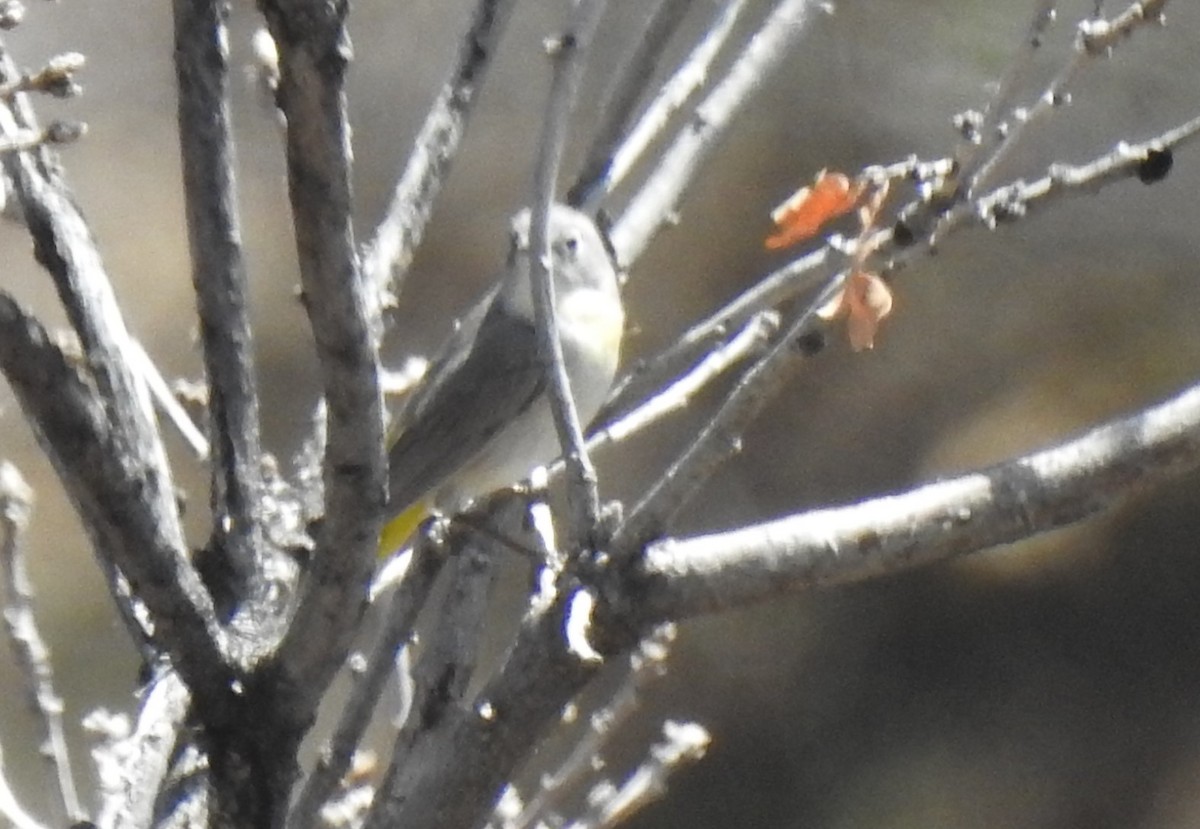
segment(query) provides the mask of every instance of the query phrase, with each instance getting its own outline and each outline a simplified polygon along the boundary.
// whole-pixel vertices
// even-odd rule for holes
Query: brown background
[[[1184,827],[1200,821],[1200,582],[1198,477],[1193,475],[1087,525],[1015,548],[873,584],[823,592],[685,626],[671,676],[651,689],[637,732],[666,716],[706,722],[716,740],[707,760],[675,779],[669,798],[640,819],[645,826]],[[677,530],[698,531],[885,492],[1032,449],[1171,393],[1199,376],[1200,154],[1189,146],[1166,181],[1151,188],[1130,181],[996,232],[961,234],[904,275],[876,352],[856,356],[840,343],[804,371],[745,439],[745,450],[706,490]],[[686,324],[786,260],[761,248],[769,209],[821,166],[851,170],[916,154],[936,158],[952,145],[951,115],[981,102],[1023,29],[1029,3],[842,0],[835,15],[814,24],[778,78],[747,108],[683,205],[681,226],[664,234],[631,274],[628,355],[653,352]],[[92,132],[64,157],[135,331],[169,374],[198,375],[179,183],[168,4],[113,0],[30,6],[27,22],[4,41],[29,67],[66,48],[88,55],[84,98],[39,109],[88,121]],[[511,28],[470,138],[409,282],[389,351],[430,348],[500,260],[507,217],[524,198],[546,77],[539,51],[563,4],[526,2]],[[31,564],[77,750],[76,766],[91,774],[77,720],[96,706],[128,711],[136,662],[111,614],[82,536],[7,391],[0,389],[1,452],[18,463],[39,492]],[[286,459],[306,422],[315,388],[312,352],[298,304],[278,130],[250,79],[237,78],[234,103],[267,443]],[[360,236],[366,236],[453,52],[467,2],[359,2],[351,24],[357,54],[351,84]],[[1083,161],[1124,140],[1141,140],[1196,114],[1200,100],[1200,7],[1176,1],[1168,28],[1147,30],[1078,78],[1074,106],[1033,129],[1005,173],[1035,176],[1049,160]],[[702,407],[599,459],[606,495],[631,496],[705,416]],[[40,774],[12,668],[0,664],[0,730],[9,772],[31,803],[40,802]],[[0,227],[4,287],[58,321],[48,281],[28,262],[28,241],[18,227]],[[624,0],[601,41],[579,128],[583,128],[643,4]],[[190,494],[193,541],[203,538],[204,474],[172,438],[180,483]],[[1071,38],[1061,24],[1035,66],[1035,84],[1051,77]],[[236,62],[248,63],[252,10],[237,6],[230,45]],[[715,4],[700,2],[689,31],[697,31]],[[1092,3],[1061,4],[1066,22]]]

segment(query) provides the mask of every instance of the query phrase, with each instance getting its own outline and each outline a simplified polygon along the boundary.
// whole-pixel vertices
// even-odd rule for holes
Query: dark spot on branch
[[[824,332],[819,330],[815,330],[804,333],[795,340],[795,346],[798,352],[807,357],[813,357],[820,353],[826,347],[826,338]]]
[[[1137,168],[1136,176],[1144,184],[1152,184],[1164,179],[1173,167],[1173,152],[1169,147],[1159,150],[1152,150],[1148,152]]]

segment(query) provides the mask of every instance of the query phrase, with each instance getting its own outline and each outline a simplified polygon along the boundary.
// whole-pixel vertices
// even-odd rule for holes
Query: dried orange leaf
[[[845,291],[845,304],[848,315],[847,327],[851,346],[855,351],[873,348],[874,338],[880,323],[891,311],[893,303],[892,291],[879,276],[867,272],[857,271],[851,275]]]
[[[777,229],[764,242],[768,249],[782,249],[813,237],[823,225],[853,209],[864,191],[864,182],[852,181],[845,175],[822,170],[816,176],[812,185],[801,188],[772,211],[771,217]]]

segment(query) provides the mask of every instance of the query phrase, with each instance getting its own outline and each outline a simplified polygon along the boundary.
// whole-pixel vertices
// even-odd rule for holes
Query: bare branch
[[[328,745],[323,750],[316,766],[306,782],[289,815],[288,829],[309,829],[318,820],[321,808],[335,792],[350,765],[388,678],[395,670],[395,654],[412,635],[415,621],[444,562],[443,550],[422,532],[413,550],[403,578],[390,600],[386,618],[372,650],[367,658],[364,672],[357,677],[343,708],[343,712]]]
[[[778,315],[773,312],[760,312],[726,343],[720,344],[701,359],[691,369],[628,413],[598,429],[588,440],[589,451],[623,441],[671,413],[685,408],[699,392],[735,364],[761,351],[779,327]]]
[[[182,554],[184,542],[166,456],[143,385],[125,358],[129,338],[119,306],[89,230],[58,173],[48,165],[24,154],[6,158],[6,168],[21,202],[24,218],[33,238],[35,257],[48,271],[82,347],[117,448],[128,464],[146,470],[145,490],[141,497],[159,524],[153,534],[161,540],[153,549],[170,548]],[[19,95],[12,108],[0,107],[0,128],[7,135],[29,124]],[[2,56],[4,77],[15,76],[15,69],[6,54]]]
[[[664,381],[677,375],[701,350],[714,344],[727,335],[729,330],[744,325],[754,315],[777,307],[815,285],[822,275],[817,269],[830,263],[833,250],[827,245],[795,260],[770,274],[735,297],[727,304],[692,326],[663,351],[636,366],[617,384],[597,419],[604,422],[640,403],[642,398],[660,387]]]
[[[721,8],[709,30],[661,89],[623,142],[616,146],[619,135],[613,136],[610,147],[597,148],[607,153],[598,161],[592,162],[603,177],[594,183],[592,193],[588,198],[589,205],[614,189],[620,184],[655,138],[665,129],[671,118],[707,80],[711,66],[731,33],[738,18],[746,5],[746,0],[732,0]],[[647,68],[643,81],[649,76]]]
[[[231,587],[238,596],[254,588],[256,575],[262,570],[261,449],[256,376],[237,200],[229,100],[228,33],[225,22],[230,10],[228,0],[174,0],[175,69],[179,93],[177,113],[193,284],[195,288],[208,387],[209,428],[212,434],[211,483],[212,543],[216,551],[226,556],[236,583]]]
[[[1167,175],[1172,167],[1174,150],[1190,143],[1200,137],[1200,114],[1178,126],[1137,144],[1119,143],[1111,152],[1080,165],[1057,163],[1050,165],[1045,175],[1031,182],[1020,180],[998,188],[972,201],[959,203],[941,213],[937,228],[937,238],[942,239],[965,227],[980,226],[993,229],[1000,225],[1020,220],[1033,212],[1066,197],[1091,194],[1113,183],[1134,177],[1146,184],[1153,184]],[[929,252],[929,248],[902,244],[896,234],[896,228],[902,228],[904,235],[911,236],[922,228],[921,224],[927,217],[928,202],[914,201],[902,209],[900,220],[894,228],[880,231],[879,236],[870,242],[879,256],[887,259],[889,269],[895,270],[905,266],[912,258]]]
[[[394,304],[404,278],[465,133],[476,101],[516,0],[478,0],[468,31],[460,48],[457,63],[425,120],[403,173],[398,181],[384,218],[363,251],[363,274],[373,293],[385,306]]]
[[[129,458],[142,456],[144,449],[130,450],[116,438],[94,390],[49,340],[42,328],[6,295],[0,293],[0,366],[76,508],[102,559],[110,558],[151,614],[154,626],[153,641],[167,654],[195,694],[204,701],[205,713],[220,723],[229,710],[232,675],[221,654],[225,636],[216,624],[210,599],[184,555],[183,549],[164,536],[174,515],[164,516],[145,497],[153,488],[152,471],[134,465]]]
[[[525,829],[537,825],[553,825],[555,816],[562,816],[565,812],[567,799],[577,795],[581,788],[605,766],[598,761],[605,746],[611,743],[622,727],[641,707],[643,693],[650,683],[666,674],[666,662],[676,635],[676,627],[672,623],[656,627],[628,657],[627,674],[620,686],[609,698],[602,709],[589,715],[585,733],[576,741],[569,755],[541,774],[536,775],[536,792],[523,805],[519,814],[509,818],[497,818],[493,823],[505,829]],[[569,706],[563,715],[579,716],[575,706]]]
[[[58,785],[52,787],[58,809],[54,823],[82,821],[86,816],[80,804],[70,762],[63,726],[63,703],[54,686],[54,677],[49,651],[39,632],[33,608],[33,595],[25,565],[22,537],[28,526],[33,504],[33,492],[14,465],[4,460],[0,465],[0,568],[4,589],[4,619],[8,628],[9,638],[26,683],[30,701],[41,729],[40,752],[51,769],[46,779]]]
[[[612,230],[612,241],[620,262],[627,266],[638,258],[650,240],[673,214],[680,199],[699,165],[714,148],[736,114],[763,82],[781,63],[789,48],[806,28],[811,15],[821,5],[815,0],[782,0],[767,18],[724,78],[697,108],[695,114],[667,150],[654,171],[633,198]]]
[[[66,98],[76,96],[82,90],[75,80],[75,76],[83,67],[86,61],[83,55],[75,52],[67,52],[54,57],[40,70],[33,74],[24,73],[17,77],[0,84],[0,99],[9,100],[19,92],[45,93],[58,98]]]
[[[634,555],[641,545],[663,531],[666,521],[735,449],[745,427],[782,382],[784,367],[795,355],[795,349],[805,332],[818,325],[815,313],[839,286],[841,277],[829,284],[793,325],[777,347],[741,380],[718,412],[693,443],[629,513],[613,544],[624,555]],[[1029,210],[1060,195],[1088,192],[1115,181],[1136,175],[1153,182],[1169,171],[1172,149],[1200,135],[1200,116],[1151,140],[1135,146],[1122,145],[1109,154],[1083,166],[1055,165],[1047,176],[1029,185],[1021,181],[971,204],[958,205],[941,220],[941,234],[974,219],[988,225],[1023,216]],[[814,267],[825,260],[823,254],[801,260]],[[880,232],[894,242],[892,229]],[[882,241],[878,246],[882,256],[886,246]],[[895,267],[901,260],[893,259],[890,264]]]
[[[623,60],[618,74],[600,107],[602,121],[595,131],[580,172],[565,198],[568,204],[585,210],[594,207],[594,201],[603,191],[601,186],[608,177],[614,154],[624,135],[629,121],[654,72],[667,44],[684,19],[691,5],[690,0],[656,0],[654,7],[649,11],[627,59]]]
[[[295,614],[277,653],[276,664],[289,687],[278,712],[283,720],[307,728],[318,702],[350,649],[353,633],[365,604],[386,497],[383,422],[377,342],[379,330],[378,306],[358,267],[351,218],[350,147],[343,82],[350,48],[344,24],[348,6],[341,2],[326,3],[315,0],[263,0],[262,8],[279,51],[281,73],[278,99],[287,123],[289,188],[305,303],[314,335],[326,403],[328,436],[324,458],[324,520]]]
[[[589,812],[570,825],[567,829],[601,829],[618,825],[646,806],[665,795],[667,778],[686,764],[694,763],[703,758],[712,739],[703,727],[695,723],[684,723],[667,720],[663,725],[663,740],[650,748],[650,755],[618,789],[607,783],[597,786],[589,796]]]
[[[90,731],[103,733],[107,739],[92,752],[96,760],[100,793],[100,807],[95,824],[101,829],[140,829],[152,825],[159,799],[167,794],[162,790],[186,726],[190,697],[187,689],[173,671],[158,671],[143,693],[136,721],[131,731],[125,716],[118,719],[93,712],[84,723]]]
[[[1173,162],[1172,150],[1200,138],[1200,115],[1181,125],[1147,141],[1134,145],[1122,142],[1108,154],[1082,165],[1053,164],[1046,175],[1031,182],[1019,181],[1000,188],[977,201],[974,205],[955,208],[945,220],[951,223],[962,214],[970,215],[989,226],[1024,217],[1031,209],[1043,207],[1058,197],[1087,195],[1115,182],[1136,176],[1147,185],[1158,181],[1168,173]]]
[[[10,131],[0,140],[0,155],[23,152],[49,146],[72,143],[82,137],[86,132],[86,125],[74,122],[57,121],[42,129],[22,129]]]
[[[172,423],[198,460],[206,460],[209,456],[209,442],[174,393],[146,350],[138,340],[131,338],[129,342],[128,355],[136,370],[141,376],[160,413]]]
[[[743,432],[762,408],[777,392],[786,380],[788,370],[808,354],[801,344],[803,335],[820,323],[817,313],[840,289],[843,279],[839,276],[830,282],[815,300],[807,305],[776,344],[742,376],[716,413],[689,445],[629,512],[614,536],[612,544],[613,554],[620,560],[629,561],[637,557],[645,544],[662,533],[667,523],[697,490],[739,447]]]
[[[533,294],[539,359],[551,369],[547,392],[567,471],[567,497],[570,514],[572,547],[591,537],[599,511],[596,472],[588,456],[565,362],[555,303],[555,288],[550,271],[552,260],[549,231],[550,211],[556,200],[558,178],[571,115],[575,107],[585,59],[607,4],[607,0],[580,0],[564,32],[547,45],[553,69],[551,85],[543,118],[542,135],[535,167],[530,227],[530,277]]]
[[[1110,423],[1060,445],[968,475],[930,484],[902,493],[842,507],[812,511],[733,531],[685,539],[665,539],[648,546],[641,571],[649,589],[637,602],[653,618],[679,618],[747,604],[812,586],[860,580],[1006,544],[1082,520],[1168,478],[1200,466],[1200,386],[1193,386],[1178,396],[1125,419]]]
[[[1066,90],[1079,71],[1094,59],[1108,56],[1116,45],[1131,34],[1139,26],[1160,21],[1168,0],[1136,0],[1112,21],[1101,18],[1087,19],[1079,23],[1073,56],[1031,107],[1012,110],[1010,121],[1005,125],[999,140],[969,182],[969,190],[973,192],[986,184],[991,174],[1017,143],[1024,130],[1028,125],[1054,108],[1070,100]]]
[[[558,716],[562,706],[599,670],[596,662],[579,659],[563,646],[562,632],[571,596],[560,592],[552,603],[531,605],[514,645],[499,673],[489,681],[471,707],[456,707],[418,736],[406,763],[391,768],[365,826],[369,829],[381,829],[392,826],[419,826],[428,829],[449,829],[480,824],[487,816],[506,781],[537,741],[537,736]]]
[[[962,116],[961,126],[963,135],[955,154],[958,179],[973,182],[978,166],[985,162],[990,152],[1002,138],[1005,130],[1002,126],[1004,119],[1013,115],[1014,103],[1019,90],[1019,84],[1031,68],[1034,56],[1041,47],[1045,33],[1056,17],[1057,0],[1037,0],[1028,29],[1017,51],[997,84],[992,97],[982,114],[970,113]]]
[[[489,541],[469,530],[453,534],[446,542],[451,549],[450,580],[445,598],[438,606],[428,636],[412,670],[411,698],[407,707],[407,717],[394,741],[389,767],[384,778],[389,778],[415,760],[415,749],[425,733],[465,706],[467,688],[477,666],[481,637],[497,572],[498,550]],[[386,781],[380,792],[386,790]]]

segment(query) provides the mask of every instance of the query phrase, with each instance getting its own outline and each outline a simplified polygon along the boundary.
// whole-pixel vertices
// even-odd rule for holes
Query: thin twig
[[[568,801],[599,771],[598,759],[605,746],[620,733],[621,726],[640,710],[642,694],[650,683],[666,674],[666,661],[676,636],[676,628],[672,623],[656,627],[628,657],[626,676],[602,708],[589,716],[585,733],[577,740],[568,757],[554,765],[553,771],[538,775],[537,792],[524,805],[519,815],[510,819],[494,819],[493,823],[507,829],[527,829],[539,822],[543,825],[554,825],[553,816],[564,814]]]
[[[212,438],[211,478],[212,546],[225,556],[235,581],[232,587],[239,597],[258,589],[254,581],[262,569],[262,493],[260,423],[246,273],[241,241],[229,100],[228,29],[229,0],[174,0],[174,59],[179,92],[177,112],[189,246],[207,380],[208,423]]]
[[[22,540],[32,512],[33,492],[15,466],[3,460],[0,464],[0,570],[4,587],[4,619],[8,629],[10,643],[14,649],[36,718],[41,727],[40,752],[51,769],[46,781],[54,781],[54,801],[58,807],[54,822],[62,824],[83,820],[86,816],[80,804],[72,771],[63,725],[63,701],[56,691],[49,651],[39,632],[33,608],[33,593],[26,569]]]
[[[1113,150],[1086,163],[1075,165],[1060,162],[1049,165],[1046,174],[1032,181],[1019,180],[984,194],[972,201],[959,203],[940,215],[937,231],[938,239],[944,239],[968,226],[994,229],[1000,225],[1017,221],[1066,197],[1087,195],[1113,183],[1135,177],[1150,185],[1170,173],[1174,151],[1200,138],[1200,114],[1191,119],[1150,139],[1135,144],[1119,143]],[[879,257],[885,260],[892,271],[903,268],[915,257],[928,254],[929,247],[913,245],[902,247],[897,244],[893,229],[886,229],[870,242]],[[915,215],[924,205],[914,201],[901,210],[902,215]]]
[[[58,144],[66,144],[79,139],[87,131],[85,126],[68,122],[55,122],[43,129],[21,129],[8,132],[0,141],[0,155],[18,153]]]
[[[185,442],[199,460],[208,459],[210,443],[176,396],[156,365],[139,340],[130,337],[127,354],[140,374],[159,411],[174,425]]]
[[[761,85],[781,64],[790,47],[806,29],[812,13],[821,6],[817,0],[781,0],[764,22],[722,80],[701,103],[627,207],[612,229],[612,241],[619,263],[627,267],[638,258],[650,240],[675,213],[677,205],[701,162],[709,155],[732,122],[735,115]]]
[[[601,120],[575,182],[568,191],[566,203],[585,210],[592,209],[611,168],[613,156],[624,135],[635,108],[651,80],[667,44],[682,22],[692,4],[690,0],[656,0],[654,7],[648,12],[627,58],[622,61],[616,77],[599,108]]]
[[[550,89],[543,118],[543,129],[535,165],[530,228],[530,277],[532,285],[539,357],[550,368],[551,380],[546,390],[567,469],[567,495],[573,546],[591,537],[599,510],[596,472],[586,452],[582,428],[566,368],[556,313],[549,232],[549,213],[556,199],[557,183],[571,115],[576,105],[585,60],[608,0],[579,0],[564,32],[547,45],[553,69]]]
[[[761,350],[779,327],[778,315],[773,312],[761,312],[755,316],[730,340],[713,349],[683,375],[618,419],[607,423],[588,438],[588,450],[592,451],[619,442],[644,429],[673,412],[684,409],[700,391],[726,372],[729,368]]]
[[[50,829],[50,824],[43,825],[32,815],[21,806],[10,786],[4,771],[3,753],[0,749],[0,815],[16,829]]]
[[[846,506],[806,512],[728,532],[690,538],[665,539],[648,546],[641,567],[649,589],[637,602],[652,619],[675,619],[740,606],[814,586],[861,580],[1014,542],[1079,521],[1157,483],[1200,466],[1200,386],[1193,386],[1179,395],[1128,418],[1108,423],[1060,445],[969,474]]]
[[[75,52],[67,52],[54,57],[40,70],[34,74],[25,73],[0,85],[0,99],[9,100],[19,93],[44,93],[59,98],[68,98],[79,94],[81,88],[75,81],[75,76],[85,65],[86,59],[82,54]]]
[[[672,117],[707,80],[711,66],[734,29],[735,24],[746,4],[746,0],[732,0],[720,8],[714,21],[705,35],[664,85],[625,139],[610,155],[604,169],[604,178],[598,182],[591,198],[593,202],[601,196],[611,192],[622,182],[649,146],[666,127]]]
[[[1003,136],[1002,122],[1007,117],[1012,117],[1016,97],[1020,90],[1020,81],[1030,72],[1034,56],[1041,48],[1046,30],[1055,19],[1057,0],[1036,0],[1033,15],[1019,49],[1010,61],[982,115],[967,114],[962,125],[962,138],[955,153],[956,169],[955,174],[956,180],[969,182],[968,197],[979,164],[986,161],[988,153]]]
[[[389,676],[394,673],[396,652],[410,639],[417,614],[423,606],[444,561],[440,545],[432,544],[425,534],[420,534],[403,577],[390,600],[386,617],[372,649],[365,662],[365,671],[355,677],[355,682],[343,706],[342,715],[328,743],[290,811],[288,829],[308,829],[316,824],[322,807],[335,792],[349,767]]]
[[[465,134],[473,109],[516,0],[479,0],[459,52],[457,62],[418,134],[413,151],[397,184],[385,215],[363,251],[363,274],[373,293],[385,306],[393,304],[424,232],[435,203]]]
[[[1132,145],[1122,141],[1108,154],[1081,165],[1058,163],[1051,165],[1046,175],[1029,182],[1020,180],[996,190],[979,199],[971,208],[955,208],[947,217],[948,222],[972,216],[990,226],[1025,217],[1032,209],[1045,207],[1058,197],[1088,195],[1107,185],[1133,177],[1140,177],[1147,185],[1166,175],[1172,163],[1172,150],[1200,138],[1200,115],[1190,120],[1147,141]]]
[[[618,560],[632,561],[639,555],[645,544],[662,533],[667,523],[724,461],[738,450],[743,432],[762,408],[782,386],[789,369],[807,354],[797,345],[803,334],[819,323],[818,311],[840,290],[843,279],[841,274],[828,283],[817,298],[806,306],[775,345],[742,376],[718,410],[691,443],[631,509],[613,537],[613,554]]]
[[[604,829],[618,825],[649,804],[663,797],[667,790],[667,778],[686,764],[693,763],[703,758],[711,741],[709,733],[700,724],[667,720],[663,725],[663,739],[650,748],[649,756],[618,789],[607,783],[599,785],[588,796],[589,811],[578,820],[568,825],[568,829]]]
[[[1100,18],[1085,19],[1078,24],[1076,40],[1072,56],[1034,104],[1026,109],[1014,110],[1013,116],[1006,125],[1000,140],[978,169],[969,183],[969,190],[973,192],[987,185],[988,179],[999,164],[1016,144],[1026,128],[1034,121],[1068,99],[1066,89],[1081,69],[1094,59],[1108,56],[1116,45],[1131,34],[1139,26],[1160,21],[1168,0],[1136,0],[1119,15],[1111,20]]]
[[[743,325],[756,314],[776,308],[817,284],[824,274],[817,270],[830,261],[833,250],[829,244],[796,259],[765,277],[735,297],[727,304],[692,326],[665,349],[634,367],[617,385],[597,417],[598,421],[605,422],[638,406],[648,390],[657,390],[669,378],[675,377],[703,349],[712,345],[728,335],[728,331]]]

